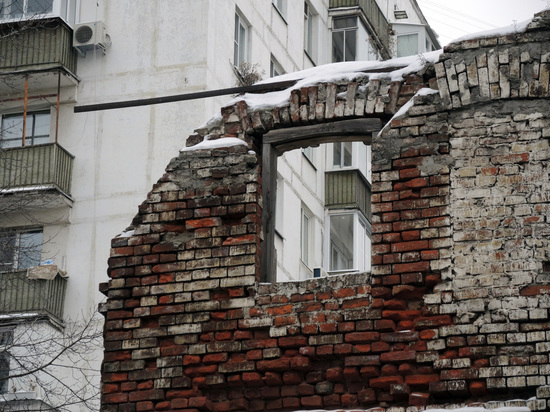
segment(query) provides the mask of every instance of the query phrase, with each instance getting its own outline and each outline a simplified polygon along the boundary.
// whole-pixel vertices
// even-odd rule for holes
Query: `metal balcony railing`
[[[72,46],[72,29],[59,18],[34,20],[0,24],[0,74],[18,71],[39,70],[45,70],[57,68],[64,68],[74,74],[76,74],[78,52]]]
[[[378,6],[375,0],[330,0],[329,9],[334,9],[348,7],[358,7],[362,10],[374,32],[371,34],[378,38],[384,47],[387,53],[391,53],[390,46],[390,37],[391,27],[386,18]]]
[[[63,318],[63,308],[67,283],[67,278],[58,275],[53,279],[49,280],[43,279],[28,279],[26,270],[22,271],[0,273],[0,314],[33,314],[53,316],[60,322]]]
[[[368,220],[371,221],[371,189],[369,184],[360,171],[356,169],[344,169],[340,170],[336,170],[325,173],[325,207],[330,209],[341,208],[352,208],[359,209]]]
[[[60,146],[56,142],[40,145],[0,149],[0,189],[7,189],[32,187],[38,190],[42,187],[56,187],[70,196],[72,167],[74,156]]]

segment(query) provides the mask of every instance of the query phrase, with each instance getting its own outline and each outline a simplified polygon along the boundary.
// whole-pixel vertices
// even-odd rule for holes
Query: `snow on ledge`
[[[416,96],[424,96],[439,93],[438,91],[430,88],[423,88],[418,90],[416,94],[400,108],[384,126],[378,133],[379,137],[385,130],[391,126],[392,121],[403,117],[414,104],[414,100]]]
[[[400,81],[408,74],[419,71],[428,63],[436,63],[443,50],[438,50],[422,54],[392,59],[384,61],[358,61],[334,63],[318,66],[301,71],[286,74],[261,81],[255,84],[268,84],[273,82],[297,80],[297,83],[285,90],[261,94],[249,93],[238,96],[230,101],[228,105],[244,100],[251,111],[281,107],[289,103],[291,91],[322,83],[332,83],[340,81],[351,81],[360,76],[367,76],[370,80],[388,78],[392,81]],[[394,71],[386,71],[394,67]]]
[[[211,149],[235,146],[240,145],[244,145],[248,147],[248,144],[244,141],[235,137],[229,137],[221,138],[213,140],[209,140],[207,135],[202,142],[190,147],[185,147],[180,150],[180,152],[199,150]]]
[[[536,21],[537,17],[520,22],[515,22],[512,24],[502,27],[468,34],[452,40],[449,44],[457,43],[468,40],[472,40],[478,38],[498,37],[513,34],[521,33],[525,32],[528,26],[531,22]],[[550,10],[550,6],[546,6],[539,11],[541,12]]]
[[[531,412],[531,409],[528,407],[505,407],[495,408],[475,407],[470,407],[454,408],[450,404],[448,409],[443,409],[439,408],[431,410],[429,406],[424,409],[425,412],[450,412],[448,411],[457,412]],[[380,411],[380,408],[376,408],[364,409],[347,409],[325,410],[297,410],[293,412],[361,412]],[[402,411],[405,411],[405,408],[401,408]],[[398,407],[394,409],[399,410]]]

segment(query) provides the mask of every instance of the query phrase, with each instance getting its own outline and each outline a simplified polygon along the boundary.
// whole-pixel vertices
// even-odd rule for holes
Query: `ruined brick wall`
[[[490,407],[522,405],[538,411],[550,407],[550,243],[550,164],[549,38],[547,11],[522,34],[467,41],[449,47],[439,62],[405,78],[404,83],[361,75],[353,82],[317,85],[292,92],[288,106],[250,112],[243,101],[222,110],[223,121],[203,132],[224,137],[237,135],[250,144],[181,152],[138,210],[132,230],[113,240],[108,283],[102,287],[108,298],[103,310],[106,316],[102,411],[186,410],[239,411],[357,408],[397,406],[455,405],[493,401]],[[278,284],[258,284],[261,234],[261,135],[273,128],[373,115],[387,119],[423,87],[433,91],[418,94],[406,113],[396,117],[373,142],[373,272]],[[198,142],[201,136],[191,136],[189,144]]]

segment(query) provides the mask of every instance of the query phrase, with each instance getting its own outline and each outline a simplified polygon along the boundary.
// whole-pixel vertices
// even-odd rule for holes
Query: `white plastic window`
[[[25,140],[23,145],[23,128],[24,118],[23,114],[8,115],[2,116],[2,122],[0,144],[2,148],[26,146],[41,144],[49,142],[50,124],[50,111],[42,111],[40,112],[28,112],[26,117],[25,136]]]
[[[248,55],[248,44],[249,30],[248,26],[241,16],[237,12],[235,15],[235,22],[234,45],[234,66],[239,67],[243,62],[247,61]]]
[[[329,217],[328,268],[329,272],[348,272],[357,271],[361,272],[370,270],[370,248],[371,246],[369,224],[359,211],[345,211],[340,212],[331,213]]]
[[[418,32],[413,34],[403,35],[397,36],[397,57],[401,57],[410,56],[418,54],[419,50],[418,39]]]
[[[0,271],[6,271],[26,269],[39,265],[41,259],[42,245],[42,230],[35,230],[31,231],[11,232],[0,233]]]

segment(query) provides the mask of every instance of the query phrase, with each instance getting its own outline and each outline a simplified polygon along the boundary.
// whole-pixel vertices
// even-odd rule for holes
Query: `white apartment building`
[[[72,339],[83,320],[89,318],[101,300],[98,284],[105,281],[110,240],[129,226],[136,210],[171,158],[184,146],[186,138],[232,97],[222,96],[135,107],[74,113],[75,106],[177,95],[238,86],[244,63],[265,78],[338,61],[386,59],[392,56],[423,52],[439,46],[414,0],[149,0],[0,0],[0,410],[7,401],[14,410],[37,407],[64,410],[87,410],[79,397],[92,396],[103,354],[100,346],[83,346],[83,353],[62,356],[46,368],[40,366],[63,349],[64,339]],[[302,279],[318,274],[368,270],[370,266],[369,179],[369,148],[360,142],[331,144],[286,153],[278,162],[276,241],[278,281]],[[362,195],[352,202],[327,193],[341,182],[355,186]],[[102,326],[98,319],[91,325]]]

